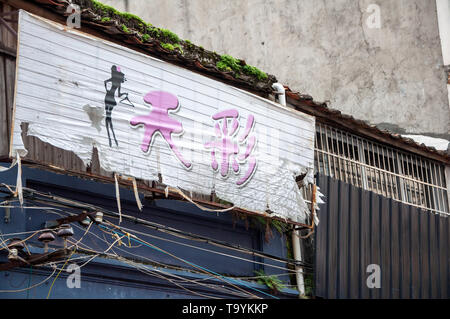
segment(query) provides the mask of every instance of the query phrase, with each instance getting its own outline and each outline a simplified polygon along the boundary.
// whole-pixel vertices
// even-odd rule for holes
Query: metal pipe
[[[294,258],[295,261],[302,261],[302,256],[300,239],[300,235],[298,230],[293,230],[292,233],[293,250]],[[298,266],[295,266],[297,288],[301,297],[305,295],[305,288],[304,284],[303,271],[302,267]]]
[[[278,100],[281,105],[286,106],[286,99],[285,90],[284,86],[280,83],[274,83],[272,86],[273,90],[274,88],[276,92],[274,93],[278,96]]]

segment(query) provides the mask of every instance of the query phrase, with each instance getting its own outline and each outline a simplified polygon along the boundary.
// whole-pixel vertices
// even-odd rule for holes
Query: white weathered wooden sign
[[[160,174],[165,185],[209,195],[213,190],[217,196],[239,207],[258,212],[270,209],[277,216],[300,222],[304,221],[308,209],[295,181],[297,175],[312,172],[314,153],[314,118],[238,89],[118,45],[37,17],[22,11],[19,20],[19,41],[13,142],[10,156],[27,154],[21,138],[21,123],[28,123],[27,133],[61,149],[73,151],[86,164],[90,163],[94,146],[98,151],[100,163],[103,169],[120,174],[146,180],[158,180]]]

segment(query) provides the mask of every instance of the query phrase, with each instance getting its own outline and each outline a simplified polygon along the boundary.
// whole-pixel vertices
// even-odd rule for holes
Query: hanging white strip
[[[19,153],[19,152],[16,153],[17,157],[17,161],[18,169],[17,175],[16,190],[17,197],[18,196],[21,207],[23,204],[23,198],[22,179],[22,174],[21,159]]]
[[[120,192],[118,180],[118,177],[116,173],[114,173],[115,182],[115,186],[116,198],[118,208],[119,216],[119,223],[123,222],[122,221],[121,207],[120,198]]]
[[[8,167],[6,167],[0,166],[0,172],[4,172],[7,171],[12,168],[17,164],[17,160],[15,159],[14,158],[10,166]]]
[[[132,178],[133,188],[134,194],[136,201],[138,207],[141,212],[143,208],[143,206],[140,200],[137,186],[136,179],[134,178]]]

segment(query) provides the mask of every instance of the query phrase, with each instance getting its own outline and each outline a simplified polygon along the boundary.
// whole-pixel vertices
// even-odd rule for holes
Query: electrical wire
[[[41,285],[47,281],[55,274],[56,270],[56,268],[55,267],[51,275],[46,278],[45,280],[41,281],[41,282],[29,287],[23,289],[11,290],[0,290],[0,293],[16,293],[24,291],[35,288],[36,287]]]
[[[222,293],[230,293],[235,295],[239,297],[248,296],[248,294],[243,295],[243,294],[230,289],[226,287],[222,287],[218,289],[218,287],[214,287],[214,285],[206,285],[209,289],[214,289]],[[136,255],[123,249],[116,247],[116,249],[120,250],[132,255],[154,262],[150,259],[143,256]],[[183,279],[183,278],[176,276],[181,282],[187,282],[199,284],[196,280]],[[162,272],[169,276],[175,276],[174,274],[166,273],[161,270],[156,269],[150,274],[157,276],[156,272]],[[115,254],[118,260],[124,262],[128,261],[124,258]],[[165,277],[170,283],[176,284],[175,280]],[[101,240],[102,239],[95,234],[91,232],[88,233],[96,237]],[[73,225],[78,228],[82,229],[79,225]],[[84,263],[80,268],[86,265],[88,263]],[[109,245],[110,243],[105,240],[102,241],[106,242]],[[100,253],[90,250],[99,255]],[[136,265],[137,263],[131,262]],[[125,245],[125,247],[130,248]],[[167,266],[166,264],[162,266]],[[141,268],[137,270],[142,270]],[[123,238],[123,236],[120,238],[119,239]],[[85,245],[86,246],[90,248],[89,246]],[[113,247],[113,245],[109,246]],[[195,292],[192,293],[196,294]]]
[[[209,238],[185,232],[163,225],[150,222],[131,216],[122,214],[122,217],[154,229],[160,231],[168,233],[174,236],[181,236],[182,238],[203,241],[218,246],[230,249],[232,249],[259,257],[273,260],[289,264],[293,264],[305,268],[312,268],[312,265],[302,262],[291,260],[269,255],[269,254],[238,246],[233,245],[229,243],[222,242]],[[24,188],[25,191],[31,192],[35,195],[47,197],[47,201],[55,202],[59,203],[62,202],[71,207],[71,208],[88,209],[96,211],[101,211],[105,214],[111,217],[118,218],[118,214],[116,212],[112,212],[96,206],[55,196],[44,194],[28,188]],[[37,199],[31,199],[35,201]]]
[[[208,251],[214,253],[221,254],[230,257],[248,261],[250,262],[263,264],[266,265],[266,264],[259,262],[243,258],[222,253],[186,244],[173,241],[159,237],[160,239],[187,246],[194,248],[203,250]],[[184,234],[180,237],[193,240],[201,240],[199,241],[206,240],[200,236],[196,235],[192,236],[192,234],[187,233],[187,236]],[[179,234],[170,233],[170,231],[177,231],[181,233],[181,231],[174,229],[169,229],[163,225],[150,225],[157,228],[157,230],[161,230],[161,226],[165,228],[164,230],[166,233],[168,229],[170,234],[175,236]],[[278,262],[290,262],[287,260],[281,260],[278,257],[272,258],[261,253],[259,257],[272,259]],[[67,204],[77,203],[71,200],[64,199],[62,202],[64,202],[63,208]],[[163,252],[169,254],[169,253],[162,250],[158,247],[147,243],[149,247]],[[233,247],[230,247],[228,243],[225,248],[238,250],[238,251],[242,252],[242,247],[237,248]],[[202,267],[182,259],[179,259],[195,267],[196,266],[202,269]],[[42,208],[44,207],[32,207],[38,209],[52,209],[59,210],[52,207],[48,207]],[[206,239],[207,243],[218,244],[218,243],[212,243],[210,239]],[[29,239],[33,237],[37,232],[36,232],[24,241],[24,242]],[[88,261],[89,262],[100,254],[97,254]],[[131,216],[126,216],[132,219],[136,219]],[[252,251],[253,255],[257,255],[258,253],[253,252]],[[280,267],[278,268],[286,270],[286,268]],[[144,234],[151,237],[153,235]],[[153,236],[154,238],[158,238],[158,236]],[[112,245],[107,251],[114,246]],[[110,216],[116,218],[118,216]],[[171,257],[177,258],[175,255]],[[270,266],[275,266],[273,265],[267,265]],[[147,224],[146,226],[151,226]],[[117,240],[120,240],[123,236],[122,237]],[[216,274],[220,276],[222,275]],[[263,293],[265,292],[260,292]],[[275,296],[270,296],[273,297]]]
[[[297,273],[297,271],[284,267],[269,264],[245,258],[224,253],[205,248],[200,247],[180,242],[168,239],[158,236],[149,234],[134,230],[121,226],[122,229],[127,231],[131,231],[137,234],[148,237],[184,246],[216,254],[235,259],[241,260],[252,263],[256,264],[260,264],[268,267],[289,271],[293,274]],[[302,271],[300,272],[306,273],[306,271]]]
[[[206,286],[211,289],[211,288],[220,292],[224,292],[223,290],[227,293],[231,293],[241,297],[243,293],[237,292],[229,288],[225,287],[222,288],[224,289],[218,289],[215,285],[201,284],[199,285]],[[142,259],[142,258],[155,264],[161,264],[153,260],[143,256],[137,255],[120,248],[116,247],[116,249],[117,249],[131,255]],[[195,283],[200,284],[196,281],[198,280],[184,279],[178,276],[176,276],[180,281],[185,282]],[[152,271],[158,272],[162,272],[162,270],[155,269]],[[175,276],[175,275],[168,273],[166,273],[170,276]],[[213,277],[208,277],[208,279],[215,278]],[[107,242],[109,244],[106,240],[103,241]],[[198,273],[202,273],[200,272],[195,272]],[[128,248],[130,247],[124,246]]]
[[[245,290],[229,282],[232,281],[237,281],[230,278],[226,277],[213,271],[207,269],[207,268],[197,265],[182,258],[176,256],[150,243],[146,242],[134,235],[133,234],[132,240],[139,242],[151,248],[164,253],[174,258],[194,267],[202,270],[215,276],[220,279],[222,279],[229,284],[242,291],[246,292]],[[246,287],[268,296],[278,300],[279,298],[264,292],[256,288],[254,288],[242,281],[237,284],[241,284]],[[119,225],[114,227],[120,229]],[[101,228],[106,226],[100,225]],[[256,296],[254,297],[261,298]],[[117,231],[112,231],[115,232]]]
[[[159,278],[165,279],[166,280],[178,286],[183,289],[188,291],[196,295],[198,295],[207,298],[217,298],[215,297],[206,295],[198,293],[182,286],[176,283],[175,280],[170,279],[163,275],[155,273],[160,272],[164,273],[169,276],[180,278],[182,279],[181,277],[155,269],[153,272],[147,269],[144,273],[153,275]],[[131,262],[135,268],[142,272],[142,268],[143,266],[139,269],[135,266],[138,264],[131,261],[128,261],[124,258],[115,254],[118,260],[122,262],[130,264]],[[202,285],[208,287],[206,288],[215,289],[211,285],[201,284]],[[128,252],[122,249],[116,247],[116,249],[127,252],[128,253],[134,255],[134,254]],[[187,279],[187,281],[189,281],[198,285],[199,284],[192,280]],[[104,241],[109,245],[111,244],[105,240],[107,239],[103,240]],[[230,293],[229,289],[225,292]],[[83,265],[78,267],[83,267],[86,263]],[[242,296],[242,294],[241,294],[237,296]],[[96,235],[92,233],[92,234],[96,236]],[[142,257],[144,256],[139,256]]]
[[[72,256],[75,251],[75,249],[74,249],[67,259],[62,267],[53,281],[49,289],[48,294],[46,298],[47,299],[49,299],[50,294],[52,290],[54,284],[62,271],[69,260],[71,256]]]

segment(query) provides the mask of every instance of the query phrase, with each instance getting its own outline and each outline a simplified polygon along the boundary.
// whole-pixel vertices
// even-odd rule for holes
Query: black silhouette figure
[[[106,91],[105,102],[106,120],[105,118],[107,132],[110,146],[111,148],[112,144],[110,134],[110,128],[112,133],[112,134],[117,147],[118,143],[114,131],[112,123],[112,112],[114,108],[117,104],[115,98],[115,93],[117,89],[119,98],[123,96],[125,97],[118,101],[128,105],[134,106],[131,102],[128,97],[128,93],[121,93],[121,83],[124,83],[126,80],[124,73],[121,72],[120,67],[113,65],[111,68],[111,78],[104,81],[105,89]],[[112,82],[111,88],[108,91],[107,83]],[[125,99],[129,103],[124,103]]]

